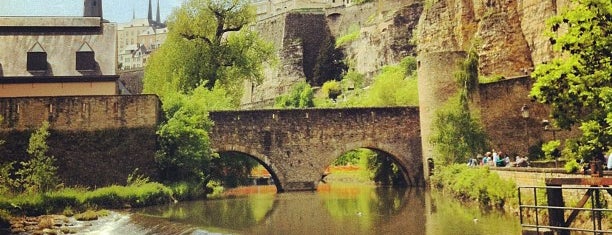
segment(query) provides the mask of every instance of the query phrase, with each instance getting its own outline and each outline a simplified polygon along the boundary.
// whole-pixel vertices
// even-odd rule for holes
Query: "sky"
[[[0,16],[82,16],[84,0],[0,0]],[[102,0],[103,6],[103,17],[111,22],[124,23],[129,22],[132,18],[134,9],[137,18],[147,18],[148,12],[148,0]],[[179,6],[185,0],[159,0],[160,6],[160,13],[162,21],[166,20],[172,9]],[[156,16],[156,11],[157,0],[152,0],[153,13],[154,20]]]

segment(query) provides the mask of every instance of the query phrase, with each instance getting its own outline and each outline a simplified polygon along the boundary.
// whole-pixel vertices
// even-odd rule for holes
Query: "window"
[[[89,70],[95,70],[96,68],[95,54],[92,48],[85,42],[76,53],[76,70],[82,71]]]
[[[37,42],[27,53],[27,70],[30,71],[43,71],[47,70],[47,54],[39,43]]]

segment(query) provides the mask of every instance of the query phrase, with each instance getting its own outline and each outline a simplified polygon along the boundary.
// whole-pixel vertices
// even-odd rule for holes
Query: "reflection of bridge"
[[[314,190],[326,167],[345,152],[359,148],[367,148],[391,155],[402,169],[406,180],[410,186],[423,186],[424,182],[418,107],[397,107],[390,108],[313,109],[226,111],[211,112],[210,117],[215,122],[210,138],[216,152],[236,152],[246,154],[258,160],[270,172],[279,191]]]

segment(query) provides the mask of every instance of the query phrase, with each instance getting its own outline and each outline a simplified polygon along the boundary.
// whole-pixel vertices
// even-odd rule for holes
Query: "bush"
[[[456,164],[445,167],[437,167],[434,174],[431,178],[431,183],[432,187],[450,191],[456,197],[462,200],[477,202],[482,206],[489,207],[494,206],[502,209],[506,203],[516,199],[516,186],[514,182],[503,180],[497,174],[491,173],[487,167],[479,168],[472,168],[468,167],[464,164]]]
[[[342,93],[342,89],[339,82],[334,80],[332,80],[324,83],[321,89],[325,97],[330,98],[334,100]]]
[[[359,26],[355,25],[351,25],[349,28],[348,33],[342,36],[337,39],[335,44],[336,48],[339,48],[356,40],[359,39],[361,30]]]
[[[576,173],[581,167],[579,163],[574,160],[570,160],[569,162],[568,160],[564,166],[565,171],[568,173]]]

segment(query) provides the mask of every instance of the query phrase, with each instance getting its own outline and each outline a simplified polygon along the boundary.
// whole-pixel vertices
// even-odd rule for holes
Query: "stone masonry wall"
[[[517,155],[526,156],[528,149],[533,146],[538,146],[543,142],[555,139],[565,139],[578,134],[577,127],[572,131],[557,131],[553,137],[553,132],[545,131],[541,121],[544,119],[550,119],[549,115],[550,111],[547,106],[531,100],[529,93],[532,87],[533,81],[530,77],[518,77],[502,80],[497,82],[479,85],[479,105],[481,122],[491,142],[491,147],[498,151],[502,151],[510,154],[513,156]],[[529,109],[529,117],[524,119],[521,115],[521,107],[526,104]]]
[[[160,104],[158,98],[152,95],[142,95],[138,96],[103,96],[6,98],[0,99],[0,113],[5,119],[0,125],[0,139],[7,141],[0,148],[0,164],[29,160],[26,150],[31,133],[44,121],[50,122],[50,136],[47,142],[49,149],[48,155],[56,157],[56,164],[59,168],[58,174],[65,185],[101,186],[113,184],[124,184],[127,176],[137,168],[141,174],[156,177],[156,167],[154,159],[156,148],[156,128],[160,118]]]
[[[49,121],[51,129],[62,130],[92,130],[122,128],[150,127],[156,125],[160,114],[160,101],[155,95],[135,95],[133,96],[79,96],[45,97],[7,98],[0,98],[0,115],[4,117],[4,122],[0,124],[0,131],[13,130],[21,130],[38,128],[43,121]]]

